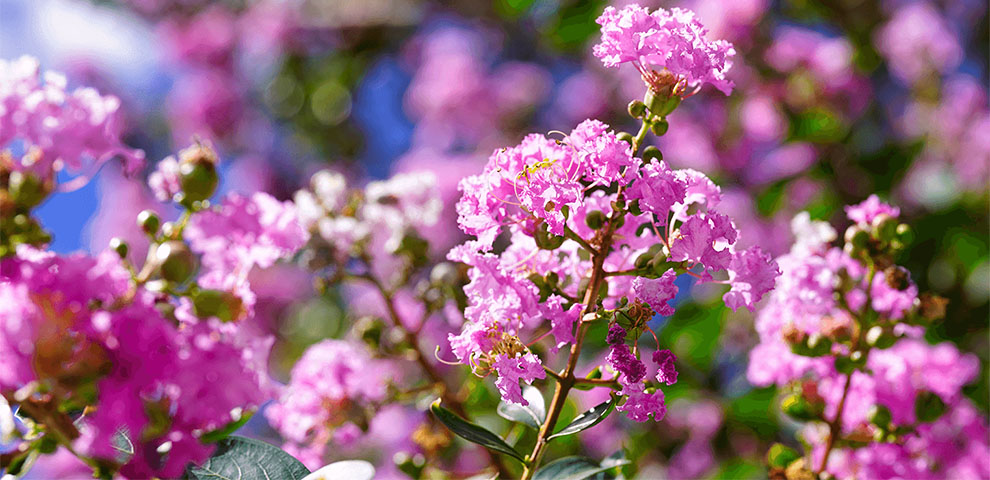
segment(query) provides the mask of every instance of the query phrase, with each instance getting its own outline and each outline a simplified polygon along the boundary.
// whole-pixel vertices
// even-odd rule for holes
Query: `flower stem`
[[[422,350],[415,334],[403,325],[395,305],[394,298],[382,283],[371,274],[360,276],[373,284],[383,298],[385,304],[393,325],[403,333],[404,340],[411,346],[417,363],[432,383],[440,386],[442,390],[441,397],[451,410],[461,416],[467,419],[467,412],[462,403],[453,393],[445,380],[428,361],[425,354]],[[498,478],[504,478],[509,477],[509,471],[502,458],[492,452],[488,452],[493,464],[498,472]]]

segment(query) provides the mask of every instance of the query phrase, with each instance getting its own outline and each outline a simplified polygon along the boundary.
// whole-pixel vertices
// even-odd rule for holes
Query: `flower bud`
[[[851,254],[861,252],[863,251],[868,247],[870,238],[869,233],[857,225],[851,225],[846,231],[844,237],[846,243],[845,248],[847,252]]]
[[[882,213],[873,218],[872,227],[874,237],[884,242],[889,242],[895,238],[897,228],[898,224],[896,219],[888,214]]]
[[[196,259],[194,255],[185,243],[180,241],[168,241],[159,245],[156,250],[156,257],[159,264],[162,278],[170,282],[179,283],[185,282],[192,274],[196,268]]]
[[[820,416],[820,412],[800,394],[795,393],[784,397],[781,403],[781,408],[783,412],[795,419],[807,421],[818,419]]]
[[[634,266],[638,269],[644,269],[648,267],[650,261],[654,257],[648,253],[642,253],[635,259]]]
[[[148,235],[153,236],[157,234],[160,226],[160,219],[152,210],[144,210],[137,215],[137,223],[142,230],[144,232]]]
[[[110,240],[109,244],[109,248],[115,251],[121,259],[126,258],[128,253],[129,247],[127,243],[122,239],[118,237],[115,237]]]
[[[646,111],[646,105],[642,101],[638,100],[632,100],[628,105],[627,109],[629,114],[634,118],[639,118],[645,115]]]
[[[867,416],[870,423],[884,430],[889,428],[892,419],[890,410],[885,406],[878,404],[871,406]]]
[[[929,391],[919,392],[915,400],[915,413],[918,421],[928,423],[936,420],[946,411],[946,406],[942,399],[936,393]]]
[[[616,135],[619,140],[629,143],[631,145],[633,142],[633,137],[630,133],[626,132],[620,132]]]
[[[588,227],[594,230],[598,230],[604,225],[605,221],[605,217],[604,213],[598,210],[592,210],[586,215],[585,222]]]
[[[889,348],[895,344],[897,339],[892,332],[878,325],[875,325],[868,330],[865,338],[868,345],[876,348],[883,349]]]
[[[204,289],[196,292],[193,296],[193,308],[195,315],[201,318],[216,317],[225,322],[229,322],[240,317],[243,312],[243,303],[240,298],[233,294],[222,290]]]
[[[206,145],[197,144],[183,150],[179,153],[180,161],[179,171],[182,200],[185,203],[207,200],[215,192],[219,182],[217,167],[218,160],[214,151]]]
[[[793,462],[801,458],[801,455],[793,449],[780,443],[774,443],[770,448],[767,454],[767,464],[772,468],[781,469],[785,469]]]
[[[639,203],[639,199],[635,199],[628,203],[628,210],[632,215],[637,216],[643,214]]]
[[[534,234],[534,240],[538,247],[545,250],[554,250],[560,247],[566,239],[562,236],[549,233],[546,223],[541,223],[537,228]]]
[[[658,136],[662,136],[668,131],[669,127],[669,123],[664,119],[655,122],[651,124],[651,129],[654,134]]]
[[[652,145],[645,148],[642,154],[643,162],[651,162],[654,160],[661,161],[663,158],[662,152],[656,146],[652,146]]]
[[[899,224],[896,229],[895,234],[896,240],[905,246],[909,245],[913,242],[914,238],[914,234],[913,230],[909,225],[905,224]]]

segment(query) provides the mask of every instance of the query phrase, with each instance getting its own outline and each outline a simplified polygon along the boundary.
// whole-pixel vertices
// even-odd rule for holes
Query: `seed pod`
[[[140,228],[147,234],[153,236],[157,234],[160,226],[160,219],[152,210],[144,210],[137,215],[137,222]]]
[[[645,115],[646,111],[646,105],[642,101],[638,100],[632,100],[628,105],[627,112],[634,118],[639,118]]]
[[[605,221],[605,217],[604,213],[598,210],[592,210],[586,215],[585,222],[588,227],[594,230],[597,230],[603,227]]]

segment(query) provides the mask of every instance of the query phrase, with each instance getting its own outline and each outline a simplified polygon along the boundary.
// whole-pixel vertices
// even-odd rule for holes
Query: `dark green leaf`
[[[529,404],[524,406],[519,404],[501,401],[497,408],[497,413],[504,418],[508,420],[524,424],[538,430],[544,421],[546,416],[546,410],[543,396],[537,388],[530,386],[525,386],[522,391],[523,397]]]
[[[615,399],[613,398],[596,406],[591,409],[580,414],[568,425],[558,432],[548,437],[548,440],[558,437],[570,435],[577,433],[592,427],[605,419],[612,409],[614,405]]]
[[[231,436],[218,442],[217,449],[211,457],[201,466],[190,465],[186,469],[184,478],[188,480],[269,480],[274,479],[299,480],[307,476],[310,472],[304,465],[292,456],[276,447],[261,441],[238,436]]]
[[[494,451],[503,453],[524,462],[523,456],[509,445],[497,435],[482,427],[469,422],[440,405],[439,399],[431,405],[431,410],[435,417],[443,423],[446,427],[459,436],[471,442],[476,443]]]
[[[607,471],[612,468],[630,463],[623,458],[613,458],[614,455],[601,464],[596,463],[589,458],[572,456],[563,458],[550,463],[539,469],[534,476],[534,480],[582,480]]]

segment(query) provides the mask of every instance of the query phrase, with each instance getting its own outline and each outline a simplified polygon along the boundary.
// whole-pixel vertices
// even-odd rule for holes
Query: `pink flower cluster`
[[[23,149],[24,159],[17,167],[35,172],[46,179],[53,170],[66,169],[87,178],[96,172],[102,163],[114,157],[122,158],[127,172],[133,172],[144,164],[144,152],[125,147],[120,138],[122,134],[120,100],[113,96],[102,96],[95,89],[83,87],[68,91],[66,77],[54,72],[42,72],[38,60],[25,56],[13,61],[0,60],[0,147],[9,148],[16,145]]]
[[[213,448],[200,442],[199,436],[237,419],[241,411],[259,406],[267,397],[267,340],[249,341],[211,321],[194,319],[178,327],[155,307],[163,301],[159,295],[133,285],[130,274],[115,253],[107,251],[94,258],[80,254],[60,256],[21,245],[16,256],[0,262],[0,295],[3,299],[0,316],[0,364],[4,365],[0,389],[6,395],[32,384],[40,392],[72,393],[74,400],[93,410],[75,421],[79,433],[72,446],[83,455],[115,462],[120,458],[116,436],[123,431],[134,448],[120,473],[129,478],[178,477],[189,462],[201,462]]]
[[[350,420],[355,413],[361,414],[365,408],[376,409],[386,398],[387,388],[395,372],[387,361],[373,358],[367,348],[360,344],[341,340],[325,340],[308,348],[292,369],[290,382],[282,388],[278,400],[265,410],[265,415],[271,425],[276,428],[286,441],[284,448],[313,470],[322,466],[329,445],[341,446],[349,444],[362,434],[361,428]]]
[[[736,252],[733,245],[740,236],[729,218],[715,210],[720,200],[720,189],[701,173],[691,170],[671,170],[661,161],[645,161],[633,155],[630,145],[597,120],[586,120],[565,137],[557,140],[531,134],[518,146],[495,150],[483,172],[461,181],[463,195],[457,206],[461,230],[478,238],[453,249],[447,258],[470,265],[470,282],[465,289],[468,299],[463,332],[448,338],[455,356],[481,374],[493,371],[501,377],[496,381],[504,400],[523,403],[518,381],[531,382],[544,376],[541,358],[526,350],[521,339],[546,326],[554,337],[551,352],[574,341],[580,313],[586,310],[581,283],[598,267],[606,271],[604,308],[621,308],[623,293],[633,291],[633,299],[653,314],[671,315],[675,310],[669,303],[678,291],[673,282],[679,272],[702,280],[732,285],[724,298],[727,306],[752,308],[773,286],[778,273],[776,264],[758,248]],[[620,374],[617,379],[627,400],[621,407],[632,419],[663,418],[662,392],[648,393],[643,382],[646,368],[623,341],[614,343],[607,362]],[[661,366],[658,380],[669,384],[677,379],[670,355],[657,353],[654,361]],[[587,250],[602,242],[603,230],[614,240],[599,267],[587,257]],[[495,239],[504,234],[510,242],[502,252],[495,252]],[[511,377],[502,377],[508,359],[514,359]],[[607,272],[630,272],[625,275],[611,275]],[[642,334],[643,325],[632,326]]]
[[[990,472],[988,426],[960,390],[977,376],[980,364],[974,356],[960,353],[950,342],[931,346],[921,338],[934,300],[921,298],[907,271],[899,266],[877,266],[862,256],[869,242],[891,241],[889,226],[901,212],[874,195],[858,205],[846,207],[847,216],[856,223],[846,234],[845,249],[829,245],[838,235],[827,223],[810,220],[807,212],[795,217],[791,225],[797,239],[790,253],[778,258],[782,273],[768,304],[759,312],[756,324],[761,343],[751,351],[747,378],[756,386],[800,384],[804,401],[821,405],[823,418],[839,425],[835,434],[820,424],[808,424],[802,434],[812,447],[810,460],[816,468],[821,462],[831,434],[857,439],[865,447],[839,446],[828,458],[826,470],[838,478],[985,478]],[[921,399],[934,395],[943,407],[917,406]],[[877,420],[876,408],[889,412],[889,420]],[[936,420],[918,418],[934,407]],[[897,438],[886,436],[881,427],[896,432]],[[850,369],[849,362],[860,362],[863,367]],[[810,352],[818,344],[823,350]]]
[[[710,41],[705,38],[707,31],[692,11],[678,8],[650,10],[633,4],[619,10],[608,6],[597,21],[601,26],[602,39],[594,48],[594,54],[609,68],[628,62],[636,66],[648,83],[657,74],[668,72],[676,78],[680,93],[691,93],[707,82],[727,95],[732,92],[733,82],[726,77],[726,73],[731,67],[735,50],[731,44],[723,40]]]

